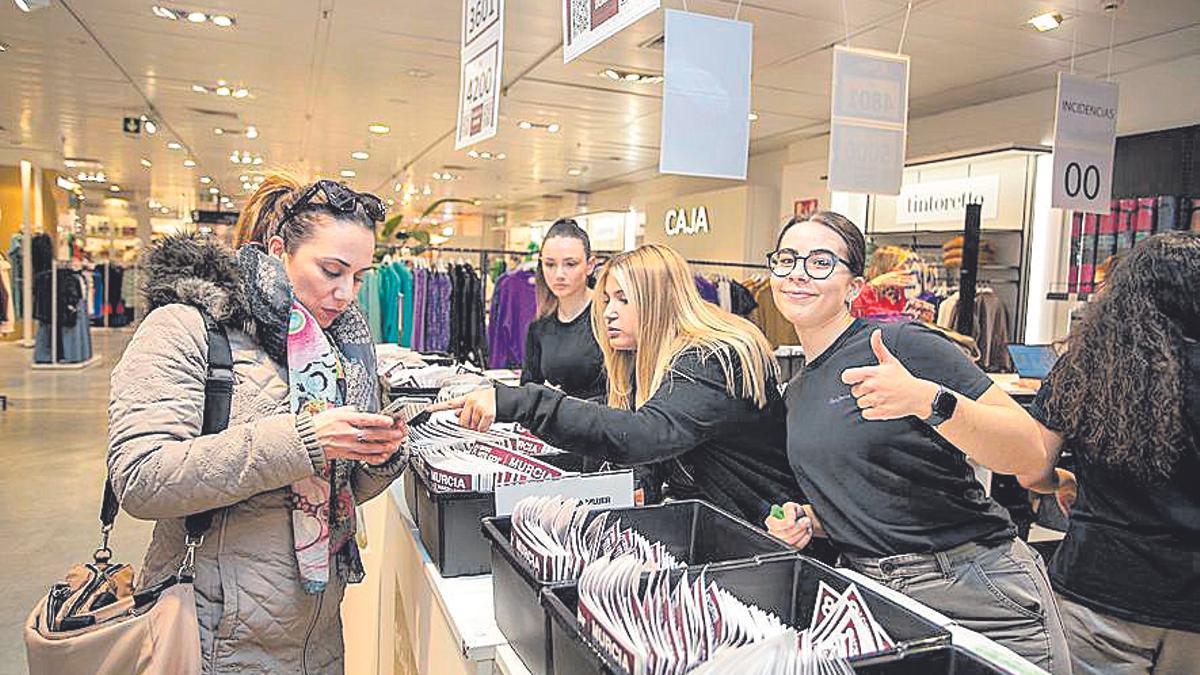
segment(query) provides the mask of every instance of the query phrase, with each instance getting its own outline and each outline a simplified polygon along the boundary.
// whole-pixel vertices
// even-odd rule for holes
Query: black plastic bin
[[[491,492],[443,492],[431,490],[426,475],[414,464],[406,477],[405,496],[408,501],[411,488],[412,499],[408,504],[426,549],[443,577],[453,577],[486,574],[491,571],[490,547],[480,528],[481,519],[495,515],[495,495]],[[582,461],[582,456],[566,453],[538,456],[539,459],[568,471],[578,471]]]
[[[970,652],[960,646],[952,645],[940,645],[933,647],[916,649],[864,659],[854,664],[855,673],[862,675],[1002,675],[1008,672],[991,664],[977,655]]]
[[[708,568],[706,577],[743,601],[774,613],[786,624],[802,628],[808,627],[821,581],[840,592],[854,582],[824,564],[803,556],[790,559],[759,560],[739,563],[721,563]],[[615,659],[600,650],[591,638],[586,636],[577,618],[578,597],[576,584],[545,588],[541,599],[550,620],[553,673],[564,675],[600,674],[627,675]],[[903,664],[909,652],[950,644],[950,632],[867,588],[860,587],[863,597],[875,617],[896,643],[896,648],[851,660],[851,665],[874,663],[878,673],[903,673],[911,671],[889,669],[891,664]],[[701,568],[689,568],[689,577],[694,580]],[[919,672],[940,672],[933,667]]]
[[[618,516],[623,527],[632,527],[650,539],[663,542],[677,559],[688,565],[750,560],[759,557],[797,558],[795,550],[746,522],[706,502],[694,500],[685,500],[650,507],[595,510],[588,520],[608,511],[610,522]],[[484,537],[491,541],[491,563],[496,622],[514,650],[534,675],[544,675],[554,670],[548,662],[551,657],[549,620],[539,598],[543,588],[570,585],[576,582],[542,582],[528,563],[517,554],[511,543],[511,518],[506,516],[483,520]]]

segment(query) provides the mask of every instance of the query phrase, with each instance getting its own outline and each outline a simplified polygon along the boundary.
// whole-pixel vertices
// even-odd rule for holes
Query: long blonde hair
[[[616,256],[601,270],[593,295],[592,310],[592,327],[604,356],[608,380],[608,404],[612,408],[629,409],[631,393],[636,383],[635,407],[639,408],[656,393],[681,353],[692,348],[701,348],[704,358],[717,358],[723,368],[728,393],[732,396],[753,400],[760,409],[768,403],[768,387],[779,380],[779,367],[770,344],[755,325],[703,300],[696,289],[694,279],[685,260],[671,248],[658,244],[648,244]],[[614,278],[639,316],[636,351],[618,351],[611,346],[606,329],[604,293],[609,276]],[[742,374],[740,392],[734,377]]]

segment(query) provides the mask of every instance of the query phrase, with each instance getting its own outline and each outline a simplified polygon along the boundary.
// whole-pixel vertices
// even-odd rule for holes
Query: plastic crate
[[[743,601],[774,613],[786,624],[802,628],[808,627],[815,602],[820,581],[841,593],[852,581],[824,564],[803,556],[791,559],[784,558],[736,563],[722,563],[708,568],[706,577]],[[577,618],[578,597],[576,584],[546,588],[541,595],[551,626],[552,672],[564,675],[601,674],[628,675],[619,663],[585,634]],[[889,664],[902,664],[909,653],[949,644],[951,634],[941,627],[860,585],[859,590],[871,611],[897,645],[893,649],[851,659],[851,665],[874,664],[877,673],[910,672],[905,670],[890,670]],[[693,579],[701,568],[691,568],[688,575]],[[916,672],[938,672],[934,668]]]
[[[853,664],[855,672],[861,675],[1003,675],[1009,672],[994,665],[977,655],[958,645],[941,645],[932,647],[915,649],[899,653],[867,658]]]
[[[587,522],[607,511],[611,520],[619,516],[623,527],[632,527],[651,539],[664,543],[676,558],[688,565],[750,560],[759,557],[795,559],[799,555],[794,549],[746,522],[706,502],[695,500],[685,500],[650,507],[595,510]],[[491,564],[496,622],[514,650],[534,675],[552,673],[549,619],[541,604],[540,595],[543,588],[574,584],[574,582],[542,582],[528,563],[518,555],[511,543],[511,517],[486,518],[483,523],[484,536],[491,542]]]

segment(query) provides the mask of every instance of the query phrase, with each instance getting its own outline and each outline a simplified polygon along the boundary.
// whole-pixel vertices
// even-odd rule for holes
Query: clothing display
[[[1107,615],[1149,626],[1200,632],[1200,570],[1197,546],[1200,538],[1200,457],[1193,448],[1182,453],[1168,480],[1143,490],[1129,490],[1130,477],[1089,459],[1097,451],[1085,452],[1069,439],[1065,447],[1076,459],[1076,474],[1080,489],[1072,511],[1066,536],[1049,568],[1056,591],[1070,600]],[[1200,428],[1200,345],[1191,342],[1187,351],[1187,372],[1181,375],[1185,384],[1186,422],[1194,435]],[[1050,371],[1031,409],[1033,416],[1050,430],[1062,430],[1062,419],[1046,406],[1054,389],[1055,370]],[[1094,564],[1102,557],[1106,565]]]
[[[129,325],[134,320],[132,304],[126,302],[127,297],[133,297],[127,293],[128,285],[132,283],[133,274],[127,274],[128,270],[116,263],[100,263],[92,269],[90,284],[92,291],[89,296],[88,305],[91,309],[92,322],[94,326],[121,327]]]
[[[525,361],[526,334],[537,313],[537,302],[535,280],[535,271],[525,268],[508,272],[499,278],[492,299],[488,325],[489,367],[493,369],[522,367]]]
[[[576,318],[569,322],[562,322],[555,311],[530,324],[526,340],[525,359],[521,375],[521,383],[546,384],[560,389],[568,395],[587,400],[604,400],[607,393],[604,359],[592,328],[590,302]]]
[[[23,275],[22,271],[24,263],[22,252],[22,235],[18,233],[12,236],[7,254],[8,261],[11,266],[10,279],[13,291],[12,298],[13,307],[16,317],[22,317],[24,308],[23,289]]]
[[[12,272],[13,268],[5,253],[0,252],[0,335],[14,332],[18,317],[15,307],[15,295],[21,292],[13,284]]]
[[[1165,231],[1200,231],[1200,210],[1195,209],[1197,197],[1181,195],[1160,195],[1131,198],[1113,199],[1108,213],[1100,214],[1073,212],[1070,235],[1068,272],[1066,287],[1069,293],[1091,293],[1097,290],[1096,272],[1098,267],[1113,256],[1121,254],[1146,237]]]
[[[72,269],[55,268],[52,242],[47,234],[35,235],[32,242],[33,274],[33,317],[38,323],[35,335],[34,362],[40,364],[85,362],[93,358],[88,309],[84,300],[87,296],[86,284],[81,273]]]
[[[775,382],[766,384],[770,400],[765,409],[758,409],[753,402],[729,395],[726,389],[726,377],[716,356],[704,356],[694,349],[680,355],[655,394],[638,409],[625,411],[576,399],[548,387],[529,385],[517,388],[497,387],[496,394],[498,420],[518,422],[546,441],[565,450],[627,466],[659,464],[666,495],[684,499],[697,495],[753,523],[761,523],[773,505],[796,499],[800,493],[786,456],[783,404]],[[680,495],[672,481],[691,481]]]
[[[1013,371],[1012,360],[1007,348],[1010,341],[1009,327],[1010,323],[1009,311],[1002,299],[990,287],[979,286],[976,293],[972,334],[980,354],[978,365],[988,373],[1007,373]],[[959,293],[955,292],[941,302],[936,323],[941,327],[952,331],[957,324]]]
[[[776,307],[769,281],[765,276],[759,276],[745,282],[745,286],[751,294],[756,305],[751,311],[748,317],[764,334],[773,347],[777,348],[783,345],[798,345],[798,338],[793,326]]]

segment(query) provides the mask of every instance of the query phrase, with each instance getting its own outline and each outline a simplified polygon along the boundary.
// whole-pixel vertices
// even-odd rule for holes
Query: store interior
[[[703,297],[756,325],[772,346],[786,379],[804,368],[798,333],[775,306],[767,261],[785,221],[819,211],[841,212],[863,231],[868,253],[895,246],[918,272],[923,322],[970,337],[975,363],[1007,394],[1028,408],[1040,387],[1007,347],[1061,345],[1100,290],[1098,268],[1156,233],[1200,230],[1200,3],[1193,0],[660,0],[626,25],[568,60],[563,25],[576,2],[403,0],[188,0],[178,8],[133,0],[0,0],[0,455],[11,468],[0,475],[0,535],[12,545],[0,548],[0,675],[25,673],[28,613],[65,571],[95,549],[106,460],[111,375],[147,314],[145,252],[177,234],[233,248],[239,215],[270,175],[286,170],[306,184],[324,177],[378,197],[387,208],[357,299],[378,350],[383,398],[448,395],[465,372],[506,386],[519,382],[536,305],[534,279],[547,232],[562,218],[578,223],[601,262],[646,244],[667,245],[685,259]],[[358,539],[367,578],[347,589],[342,608],[345,672],[354,674],[622,672],[626,665],[581,623],[582,592],[553,590],[517,549],[514,513],[497,488],[449,496],[412,468],[358,511]],[[752,27],[744,178],[665,172],[666,23],[673,12],[738,20]],[[738,555],[685,560],[686,565],[753,560],[762,579],[790,575],[861,587],[884,627],[918,659],[894,670],[880,657],[849,663],[864,672],[1042,672],[1028,662],[901,594],[827,561],[778,557],[760,522],[728,536],[746,538]],[[837,46],[908,57],[897,192],[831,190],[834,62]],[[1062,72],[1117,86],[1108,212],[1059,209],[1055,172],[1057,80]],[[463,143],[460,78],[466,56],[464,6],[502,7],[494,133]],[[1009,512],[1022,537],[1049,561],[1068,526],[1061,509],[1001,473],[972,462],[980,486]],[[117,557],[139,568],[155,523],[120,513],[112,537]],[[747,595],[797,626],[811,608],[775,607],[767,596],[809,592],[771,587]],[[621,516],[648,536],[671,537],[670,527],[631,508]],[[931,660],[936,649],[974,653],[957,671]],[[696,522],[728,516],[681,502],[666,505]],[[736,565],[714,575],[735,589],[754,580]],[[609,486],[580,488],[633,497],[624,473]],[[574,494],[552,485],[530,495]]]

